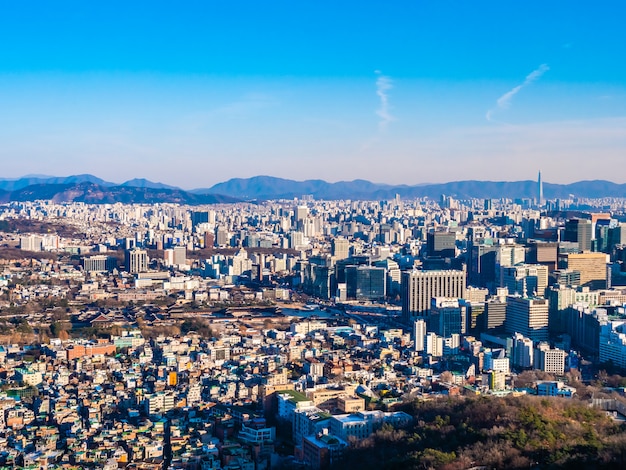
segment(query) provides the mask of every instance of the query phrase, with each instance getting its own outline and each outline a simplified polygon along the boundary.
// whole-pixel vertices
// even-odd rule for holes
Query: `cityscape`
[[[544,398],[578,405],[615,434],[626,418],[626,316],[626,198],[546,200],[540,173],[533,193],[522,199],[395,198],[381,201],[318,200],[307,194],[293,199],[199,205],[13,201],[0,205],[2,384],[0,423],[2,468],[75,468],[210,469],[331,468],[352,463],[354,449],[384,432],[424,427],[418,404],[457,401],[472,409],[478,396],[491,400]],[[520,445],[516,459],[425,448],[412,458],[429,468],[449,464],[468,469],[469,459],[488,468],[523,464],[569,464],[590,458],[571,451],[558,461],[540,454],[546,443]],[[615,453],[604,456],[607,469],[623,457]]]
[[[371,2],[254,1],[48,2],[0,2],[0,470],[537,470],[626,468],[626,81],[626,2],[527,1],[522,4],[498,0]]]

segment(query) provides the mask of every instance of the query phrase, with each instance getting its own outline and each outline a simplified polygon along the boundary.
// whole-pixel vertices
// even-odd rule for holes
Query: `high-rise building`
[[[347,266],[345,270],[347,294],[348,299],[377,301],[378,300],[383,300],[386,294],[386,276],[385,269],[371,266]]]
[[[209,231],[205,231],[203,236],[204,240],[204,248],[208,248],[213,246],[215,242],[215,235]]]
[[[294,215],[296,223],[300,222],[306,219],[308,215],[308,207],[306,206],[297,206],[295,210],[295,214]]]
[[[166,266],[181,266],[186,264],[186,248],[182,246],[175,246],[175,247],[164,250],[164,262]]]
[[[209,212],[207,211],[192,211],[191,214],[191,218],[192,226],[195,227],[200,224],[209,222]]]
[[[294,249],[299,249],[303,247],[304,245],[304,233],[299,231],[294,231],[289,234],[289,248]]]
[[[534,359],[534,367],[545,372],[560,375],[564,374],[565,361],[567,353],[559,348],[551,349],[548,343],[542,341],[535,350]]]
[[[543,296],[548,285],[548,267],[541,265],[531,265],[524,264],[520,265],[500,268],[502,269],[501,282],[501,287],[507,287],[510,294],[518,294],[525,297]]]
[[[471,285],[485,287],[492,289],[496,287],[498,273],[496,271],[497,249],[498,247],[491,244],[470,242],[468,249],[470,253],[469,272],[469,281]]]
[[[401,292],[401,271],[397,262],[388,258],[374,262],[374,266],[384,268],[387,274],[386,276],[387,282],[386,291],[388,296],[392,297],[399,296]]]
[[[534,264],[541,264],[547,266],[549,271],[550,272],[556,269],[558,260],[558,243],[554,242],[544,242],[535,240],[529,243],[530,248],[528,256],[528,262]]]
[[[519,333],[515,333],[513,336],[512,358],[512,365],[521,368],[531,368],[533,365],[533,341]]]
[[[230,235],[226,227],[219,227],[216,229],[215,242],[217,246],[228,246],[230,243]]]
[[[506,319],[506,309],[507,305],[506,302],[496,298],[486,301],[483,316],[483,329],[490,331],[503,331]]]
[[[606,253],[610,253],[609,246],[609,231],[612,223],[611,219],[598,219],[595,224],[594,235],[594,239],[592,242],[592,247],[593,251],[601,252]]]
[[[466,275],[465,271],[457,270],[446,270],[424,271],[413,270],[404,272],[402,276],[402,305],[403,317],[406,323],[410,324],[413,320],[425,318],[430,307],[432,297],[438,297],[461,298],[465,297],[466,280]]]
[[[187,253],[186,247],[182,246],[177,246],[173,248],[173,264],[176,265],[184,265],[187,263],[186,256],[186,251]]]
[[[303,290],[307,293],[323,299],[330,299],[334,294],[331,290],[334,283],[334,277],[333,260],[329,257],[318,256],[311,257],[308,263],[304,264],[303,275],[304,273],[303,286]]]
[[[524,336],[534,341],[548,341],[548,335],[549,309],[549,304],[548,300],[544,299],[509,296],[507,300],[506,320],[505,327],[507,332],[511,334],[520,333]]]
[[[467,325],[468,308],[466,303],[455,298],[436,297],[432,299],[429,314],[430,330],[435,332],[442,337],[449,337],[453,334],[457,334],[461,335],[466,333]]]
[[[332,241],[332,254],[335,258],[339,260],[341,259],[345,259],[349,257],[350,245],[349,241],[345,238],[341,237],[335,237]]]
[[[425,347],[425,337],[427,333],[427,329],[425,320],[416,320],[414,323],[414,349],[416,352],[420,352],[424,351]]]
[[[543,186],[543,182],[541,176],[541,171],[538,172],[537,189],[537,198],[538,196],[537,204],[541,207],[543,207],[545,200],[544,202]]]
[[[428,257],[453,258],[456,256],[456,233],[447,231],[436,231],[427,233],[427,240],[426,249]]]
[[[569,253],[565,255],[567,269],[573,271],[578,271],[580,274],[580,285],[584,287],[589,287],[592,289],[603,289],[607,287],[607,255],[603,253],[595,253],[590,252],[586,253]]]
[[[27,251],[42,251],[42,237],[35,235],[20,236],[20,249]]]
[[[148,269],[148,265],[149,261],[147,252],[142,249],[133,249],[125,252],[125,267],[128,273],[135,273],[146,272]]]
[[[610,227],[608,231],[608,241],[607,252],[611,253],[616,245],[626,245],[626,224],[621,223],[615,227]]]
[[[570,242],[574,242],[578,243],[578,248],[580,252],[591,250],[592,230],[592,224],[591,220],[574,218],[566,221],[563,236],[563,241]]]

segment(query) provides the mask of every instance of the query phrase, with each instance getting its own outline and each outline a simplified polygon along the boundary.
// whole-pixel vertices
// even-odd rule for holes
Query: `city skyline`
[[[0,52],[0,149],[5,179],[31,174],[64,175],[90,173],[116,183],[138,177],[186,188],[207,187],[230,178],[268,175],[295,180],[322,179],[330,182],[360,179],[381,183],[410,185],[464,180],[533,181],[541,168],[543,179],[557,184],[598,178],[626,182],[625,178],[605,173],[622,163],[626,144],[626,66],[619,60],[626,44],[626,37],[619,23],[626,6],[608,5],[590,10],[560,1],[548,6],[532,1],[521,11],[497,2],[487,2],[483,12],[461,2],[450,7],[422,2],[409,5],[372,6],[276,3],[263,6],[245,2],[236,6],[189,3],[185,9],[158,4],[128,6],[118,3],[86,6],[71,2],[51,7],[42,2],[34,14],[23,7],[2,7],[0,38],[10,46]]]

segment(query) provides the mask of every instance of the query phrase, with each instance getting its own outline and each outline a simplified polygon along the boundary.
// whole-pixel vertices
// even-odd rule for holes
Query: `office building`
[[[580,285],[586,287],[593,289],[603,289],[607,287],[607,255],[603,253],[596,253],[589,252],[585,253],[569,253],[565,255],[565,261],[567,269],[574,271],[580,272]]]
[[[404,272],[402,276],[402,297],[403,317],[406,323],[410,325],[415,319],[425,318],[430,307],[432,298],[437,297],[460,298],[464,298],[466,285],[466,275],[465,271],[457,270],[448,270],[422,271],[415,270]]]
[[[147,251],[140,249],[133,249],[125,252],[125,267],[128,273],[135,273],[146,272],[148,268],[149,261]]]
[[[611,253],[616,245],[626,245],[626,224],[621,223],[616,226],[608,228],[608,232],[607,253]]]
[[[581,276],[579,271],[575,271],[567,269],[559,269],[552,272],[550,276],[550,285],[558,284],[564,286],[581,286]]]
[[[545,299],[510,296],[507,299],[505,330],[510,334],[519,333],[535,342],[548,340],[549,302]]]
[[[345,271],[347,295],[348,299],[372,301],[377,301],[384,300],[386,293],[386,273],[384,268],[368,266],[346,266]]]
[[[591,250],[592,230],[592,224],[591,220],[581,219],[574,218],[566,221],[562,240],[568,242],[574,242],[578,243],[578,250],[581,252]]]
[[[449,337],[453,334],[465,334],[467,329],[468,307],[465,301],[452,298],[436,297],[432,299],[429,314],[429,318],[430,330],[445,338]]]
[[[486,287],[492,290],[495,288],[499,274],[496,270],[497,247],[492,244],[484,243],[478,243],[470,242],[468,249],[470,256],[470,260],[468,268],[469,281],[472,286]]]
[[[337,237],[332,240],[332,254],[337,260],[345,259],[349,257],[350,245],[349,241],[345,238],[341,237]]]
[[[565,351],[557,348],[552,349],[547,342],[541,342],[535,350],[534,359],[534,367],[545,372],[558,375],[564,375],[565,361],[567,354]]]
[[[504,331],[506,316],[506,308],[507,306],[506,301],[496,298],[486,301],[483,316],[483,330],[490,331]]]
[[[92,256],[86,257],[82,259],[83,267],[86,272],[110,272],[117,268],[117,260],[115,257],[104,255],[96,255]]]
[[[541,265],[531,265],[523,264],[514,266],[506,267],[501,267],[501,287],[507,287],[510,294],[518,294],[524,297],[543,296],[548,285],[548,267]]]
[[[305,293],[324,299],[329,299],[333,296],[332,287],[334,283],[334,271],[331,260],[320,257],[310,258],[310,262],[306,263],[303,270],[304,275],[303,284],[303,289]]]
[[[215,244],[219,247],[225,247],[230,245],[230,240],[231,236],[227,229],[224,227],[219,227],[216,229],[215,240]]]
[[[524,337],[521,333],[516,333],[513,335],[512,360],[512,366],[523,369],[528,369],[533,367],[534,354],[533,345],[533,341],[529,338]]]
[[[425,348],[425,337],[427,333],[427,329],[425,320],[416,320],[414,323],[414,350],[417,352],[423,352]]]
[[[289,248],[294,249],[301,249],[305,246],[304,239],[304,233],[299,231],[294,231],[289,234]]]
[[[529,243],[530,249],[528,255],[528,262],[531,264],[539,264],[547,266],[549,273],[557,268],[558,258],[558,243],[554,242],[544,242],[535,240]]]
[[[192,226],[195,227],[200,224],[209,222],[209,212],[207,211],[192,211],[191,214],[191,218]]]
[[[426,246],[427,256],[431,257],[448,258],[454,258],[456,255],[456,232],[438,231],[427,233],[427,242]]]
[[[182,266],[187,264],[186,256],[186,248],[182,246],[178,246],[164,250],[164,262],[165,266]]]

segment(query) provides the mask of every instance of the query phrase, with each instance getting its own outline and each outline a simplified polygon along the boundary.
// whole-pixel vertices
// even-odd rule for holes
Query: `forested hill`
[[[369,438],[360,441],[346,451],[342,460],[333,466],[338,470],[353,469],[365,470],[394,469],[434,469],[459,470],[483,466],[489,469],[526,469],[531,468],[552,469],[563,468],[608,469],[626,468],[626,434],[624,425],[617,424],[603,412],[590,408],[586,401],[525,396],[500,398],[487,397],[444,399],[416,402],[406,406],[405,411],[414,416],[414,423],[407,429],[384,427]]]

